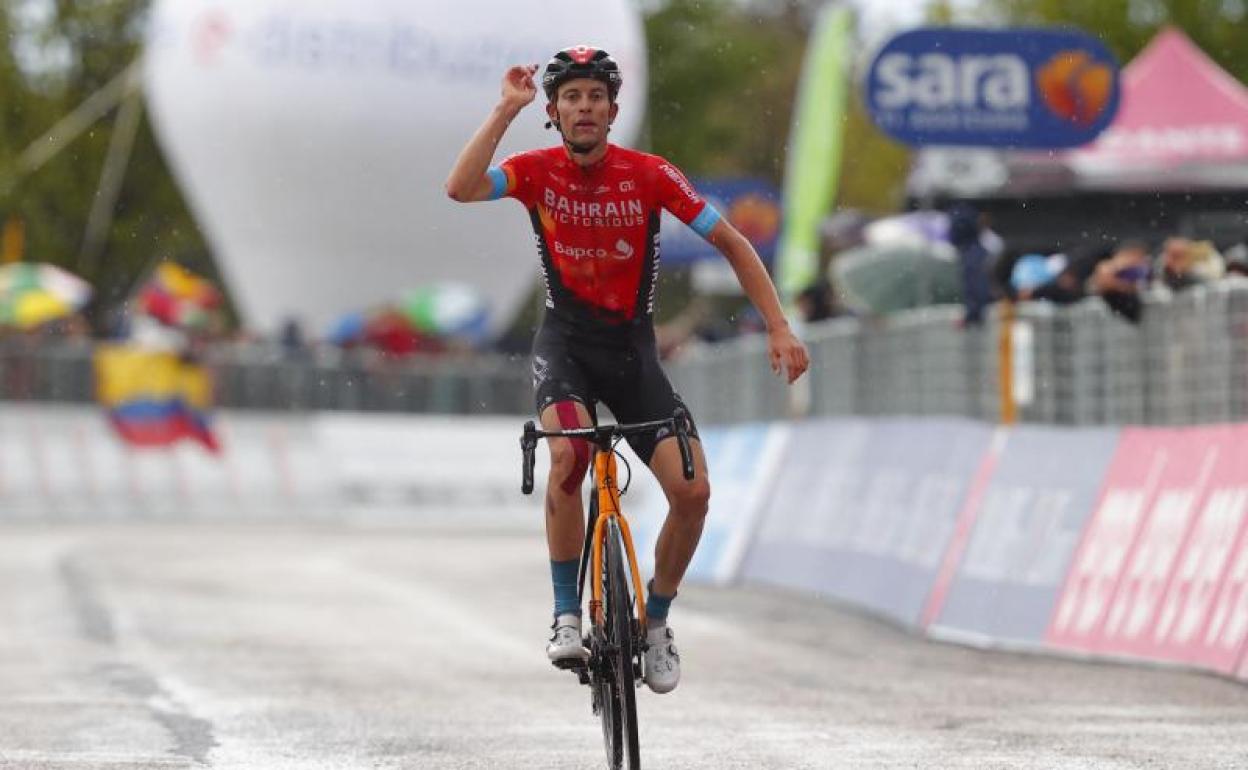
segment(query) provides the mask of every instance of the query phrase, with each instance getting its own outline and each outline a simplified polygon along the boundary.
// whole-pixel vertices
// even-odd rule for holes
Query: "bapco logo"
[[[1107,108],[1112,94],[1114,79],[1113,71],[1109,66],[1092,58],[1085,51],[1069,50],[1058,53],[1036,71],[1036,86],[1046,105],[1054,114],[1081,127],[1094,124]]]
[[[609,257],[618,260],[623,261],[631,259],[635,253],[634,249],[625,239],[619,239],[615,245],[616,251],[612,252],[602,248],[571,246],[557,240],[553,241],[554,250],[556,254],[579,261],[588,258],[604,259]]]

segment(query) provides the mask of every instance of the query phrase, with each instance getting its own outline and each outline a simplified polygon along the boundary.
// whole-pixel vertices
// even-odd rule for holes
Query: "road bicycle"
[[[578,575],[578,597],[583,607],[586,578],[592,590],[589,605],[590,626],[583,642],[590,652],[588,661],[559,661],[556,666],[573,672],[581,683],[590,687],[592,712],[601,719],[608,766],[612,770],[640,770],[636,691],[642,676],[642,657],[646,649],[645,595],[629,525],[620,506],[620,498],[627,489],[628,481],[619,486],[617,456],[631,476],[631,469],[615,447],[625,436],[668,429],[678,440],[685,479],[694,479],[694,466],[688,438],[689,420],[681,408],[670,418],[642,423],[601,425],[555,431],[539,430],[531,420],[525,423],[522,436],[522,493],[532,493],[536,445],[539,439],[557,437],[587,440],[594,448],[592,481],[587,517],[586,535]]]

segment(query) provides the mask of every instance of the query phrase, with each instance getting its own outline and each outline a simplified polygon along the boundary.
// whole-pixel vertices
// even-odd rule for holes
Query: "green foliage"
[[[0,48],[0,92],[6,96],[0,118],[0,175],[5,191],[0,200],[0,217],[20,217],[26,225],[26,260],[50,262],[83,274],[79,259],[85,229],[113,133],[115,109],[32,174],[21,175],[15,161],[29,145],[44,138],[57,122],[129,66],[139,56],[143,18],[148,0],[96,0],[87,3],[58,0],[50,5],[51,18],[33,28],[18,2],[0,6],[0,38],[10,42]],[[85,277],[93,283],[97,292],[92,314],[98,319],[122,300],[158,259],[171,258],[208,277],[216,277],[204,240],[182,200],[145,118],[139,131],[102,254]]]
[[[845,133],[845,146],[838,200],[840,206],[880,214],[895,212],[905,196],[905,183],[910,164],[910,152],[908,148],[887,137],[874,126],[863,101],[860,89],[854,89],[850,96],[850,106]]]
[[[1248,4],[1242,0],[1095,0],[981,0],[975,17],[990,17],[1003,23],[1018,24],[1068,25],[1078,27],[1100,38],[1124,65],[1128,62],[1167,24],[1181,29],[1208,55],[1242,82],[1248,79]]]
[[[649,147],[695,175],[751,175],[782,183],[794,103],[815,4],[798,0],[766,4],[744,4],[736,0],[668,0],[646,17],[646,29],[650,60]],[[901,201],[909,151],[883,136],[869,121],[855,87],[847,123],[839,205],[881,212],[895,210]]]
[[[650,61],[648,130],[652,149],[694,173],[708,175],[747,174],[779,181],[784,167],[783,147],[788,135],[791,107],[800,70],[806,30],[783,18],[758,18],[729,0],[674,0],[645,19]]]

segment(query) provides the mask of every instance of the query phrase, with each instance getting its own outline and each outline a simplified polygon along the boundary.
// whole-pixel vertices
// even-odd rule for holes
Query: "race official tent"
[[[1119,237],[1161,235],[1181,230],[1222,229],[1242,211],[1248,188],[1248,89],[1221,68],[1176,27],[1164,28],[1122,71],[1120,109],[1108,128],[1093,142],[1077,149],[1046,152],[929,147],[916,152],[907,190],[917,203],[953,198],[977,201],[1008,229],[1016,231],[1028,242],[1054,232],[1111,240]],[[1199,235],[1216,236],[1213,232],[1192,232]]]

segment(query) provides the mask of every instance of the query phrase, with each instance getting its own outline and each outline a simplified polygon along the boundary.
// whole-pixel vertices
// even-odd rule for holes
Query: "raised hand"
[[[521,109],[531,103],[536,96],[537,90],[534,80],[534,76],[538,68],[534,65],[516,65],[508,69],[502,80],[502,100],[507,104],[517,109]]]

